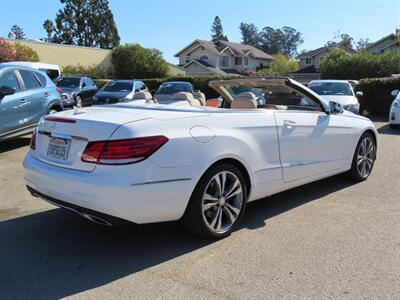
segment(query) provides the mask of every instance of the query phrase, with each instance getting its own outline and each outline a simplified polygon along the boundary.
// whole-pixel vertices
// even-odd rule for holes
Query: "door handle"
[[[292,128],[292,127],[296,126],[297,123],[294,121],[289,120],[285,120],[284,122],[284,126],[288,128]]]
[[[44,94],[44,97],[48,97],[49,95],[48,91],[47,93],[46,91]]]
[[[21,104],[22,103],[26,103],[26,99],[25,98],[21,98],[23,99],[20,99]]]

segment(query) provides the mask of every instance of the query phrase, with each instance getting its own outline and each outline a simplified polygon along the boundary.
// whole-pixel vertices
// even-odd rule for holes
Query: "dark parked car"
[[[60,94],[55,86],[48,76],[44,72],[30,68],[10,65],[4,65],[0,64],[0,141],[26,134],[33,131],[42,116],[63,110],[63,105]]]
[[[107,82],[101,89],[93,98],[93,104],[97,105],[106,104],[110,104],[124,101],[128,101],[133,100],[135,93],[140,92],[148,92],[146,85],[142,81],[134,80],[112,80],[114,81]]]
[[[94,83],[89,77],[85,76],[62,76],[55,79],[56,86],[61,89],[64,106],[75,106],[79,107],[88,106],[92,105],[92,100],[93,96],[97,93],[98,89]]]

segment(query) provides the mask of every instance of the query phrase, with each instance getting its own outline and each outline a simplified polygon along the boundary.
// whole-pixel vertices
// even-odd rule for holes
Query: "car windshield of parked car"
[[[133,89],[133,84],[132,82],[128,82],[117,81],[113,82],[110,82],[105,85],[102,90],[102,91],[115,92],[125,92],[132,91]]]
[[[172,95],[181,92],[186,92],[191,93],[192,91],[189,84],[177,83],[169,84],[164,84],[160,86],[156,92],[156,94],[168,95]]]
[[[251,93],[255,95],[257,103],[257,108],[289,109],[299,109],[316,110],[320,110],[320,105],[314,101],[306,97],[292,89],[286,86],[273,84],[260,86],[261,87],[244,85],[240,84],[241,85],[225,86],[224,87],[226,90],[232,97],[234,99],[242,93]]]
[[[339,96],[353,96],[353,91],[352,93],[351,87],[349,83],[341,82],[312,82],[308,87],[318,94],[324,96],[324,95],[328,96],[332,95]]]
[[[60,78],[56,79],[56,86],[59,87],[63,88],[61,87],[67,88],[65,87],[71,88],[75,88],[80,86],[80,78],[66,77],[62,77],[64,78]]]

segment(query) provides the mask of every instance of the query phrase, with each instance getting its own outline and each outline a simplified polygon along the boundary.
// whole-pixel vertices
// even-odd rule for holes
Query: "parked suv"
[[[30,68],[10,65],[11,64],[4,65],[0,64],[0,141],[29,133],[34,129],[42,116],[63,110],[63,106],[60,94],[51,80],[44,72]]]
[[[92,100],[93,96],[97,93],[98,89],[94,82],[90,78],[86,76],[79,76],[62,76],[55,79],[56,86],[61,89],[64,106],[75,106],[79,107],[92,105]]]

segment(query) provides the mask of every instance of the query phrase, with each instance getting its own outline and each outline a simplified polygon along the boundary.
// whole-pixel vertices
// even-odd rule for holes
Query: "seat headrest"
[[[138,100],[136,99],[152,100],[152,96],[150,92],[136,92],[133,97],[133,99],[134,99]]]
[[[197,99],[191,99],[193,100],[189,100],[190,106],[194,107],[198,107],[202,106],[202,103]]]
[[[240,93],[237,97],[235,97],[231,105],[231,108],[234,109],[253,109],[257,108],[257,99],[254,93],[248,92],[242,92],[244,93]]]
[[[193,95],[195,99],[199,100],[202,106],[206,106],[207,104],[205,94],[199,91],[195,91],[194,93],[193,91]]]
[[[179,92],[175,94],[174,94],[172,98],[174,100],[179,100],[183,101],[184,100],[189,101],[194,99],[193,95],[191,93],[183,92]]]

